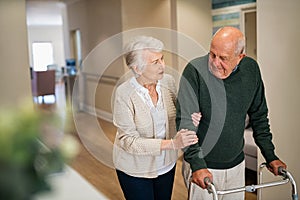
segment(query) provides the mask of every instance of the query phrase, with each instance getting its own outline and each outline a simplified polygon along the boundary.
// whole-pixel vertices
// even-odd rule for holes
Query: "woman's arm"
[[[183,129],[179,131],[174,138],[175,139],[166,140],[162,140],[161,143],[161,150],[171,150],[171,149],[175,150],[183,148],[189,146],[198,142],[198,139],[196,135],[196,132],[187,130],[185,129]]]

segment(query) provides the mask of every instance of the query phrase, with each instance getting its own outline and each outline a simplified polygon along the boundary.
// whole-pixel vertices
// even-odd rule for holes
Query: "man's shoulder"
[[[258,67],[258,64],[256,60],[250,57],[246,56],[241,60],[240,65],[242,66],[246,66],[250,67],[255,66],[253,67]]]
[[[206,55],[192,59],[189,63],[191,65],[195,67],[195,68],[204,67],[202,66],[207,66],[208,62],[208,54]]]
[[[252,83],[256,85],[261,78],[261,74],[259,66],[257,62],[257,61],[250,57],[244,57],[240,63],[239,66],[239,71],[240,71],[242,76],[244,80],[244,81],[248,83],[247,85],[251,85]]]
[[[182,75],[187,78],[189,79],[192,77],[194,77],[198,79],[199,77],[204,75],[208,73],[208,55],[203,56],[199,57],[198,57],[192,60],[188,63],[184,69],[183,73]]]

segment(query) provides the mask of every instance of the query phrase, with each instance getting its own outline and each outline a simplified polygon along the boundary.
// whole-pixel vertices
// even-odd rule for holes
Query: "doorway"
[[[256,13],[256,9],[254,8],[251,9],[243,10],[241,16],[241,30],[244,32],[246,40],[246,52],[247,56],[251,57],[256,60],[257,60],[257,30]]]

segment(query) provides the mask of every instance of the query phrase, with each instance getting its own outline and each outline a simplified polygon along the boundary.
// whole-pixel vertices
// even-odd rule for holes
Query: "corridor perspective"
[[[228,144],[225,149],[232,150],[232,143],[240,147],[239,155],[244,147],[246,170],[246,185],[257,184],[257,172],[261,163],[265,163],[268,156],[257,147],[254,138],[272,139],[275,149],[270,144],[270,150],[287,165],[288,171],[292,173],[296,183],[300,183],[300,163],[298,159],[300,152],[299,116],[300,110],[300,69],[299,65],[300,27],[300,0],[294,0],[147,0],[0,0],[0,57],[1,63],[0,86],[0,109],[2,117],[0,121],[0,168],[9,160],[4,170],[0,170],[0,199],[11,200],[13,198],[2,198],[3,190],[12,195],[33,195],[29,175],[27,168],[10,162],[16,157],[4,154],[13,152],[11,148],[18,149],[16,159],[24,157],[31,170],[41,170],[32,157],[40,154],[40,149],[33,145],[38,154],[31,153],[30,145],[18,145],[22,138],[33,132],[45,133],[38,128],[33,131],[26,126],[19,126],[20,119],[11,119],[7,113],[2,111],[11,108],[19,110],[12,112],[23,115],[23,109],[33,111],[32,107],[45,111],[50,114],[58,113],[64,115],[69,114],[68,102],[76,102],[68,131],[79,145],[79,152],[70,162],[66,162],[65,170],[60,173],[56,171],[49,178],[52,188],[49,192],[39,194],[34,200],[125,200],[112,163],[112,147],[117,128],[112,124],[113,114],[111,104],[116,87],[127,77],[129,70],[123,58],[125,54],[124,46],[133,36],[144,35],[159,38],[165,45],[164,49],[165,73],[173,75],[178,85],[181,76],[188,63],[198,57],[210,55],[210,44],[214,33],[222,27],[230,26],[240,30],[245,36],[245,56],[253,59],[256,67],[245,71],[256,71],[256,75],[251,77],[257,81],[245,81],[244,76],[238,79],[231,79],[236,84],[236,93],[241,96],[261,93],[265,98],[253,98],[268,106],[263,115],[255,115],[267,120],[255,120],[265,124],[268,121],[270,128],[266,128],[268,136],[263,136],[252,129],[253,115],[248,126],[240,126],[249,140],[242,140],[241,133],[238,138],[240,143],[231,142],[232,137],[226,137]],[[282,200],[291,199],[291,184],[269,187],[253,193],[245,193],[246,200]],[[172,200],[186,200],[188,195],[181,173],[182,156],[177,162]],[[228,129],[243,122],[246,114],[261,111],[259,103],[248,103],[258,109],[251,110],[245,109],[237,124],[234,118]],[[263,182],[268,183],[282,178],[264,170]],[[47,89],[55,87],[55,95],[47,95],[42,98],[43,94],[37,93],[39,85]],[[73,80],[79,77],[79,93],[72,98],[70,94],[74,85]],[[236,111],[230,117],[240,112],[239,106],[245,101],[234,97],[233,107]],[[44,77],[39,84],[34,74],[45,73],[51,75],[51,81]],[[55,131],[49,131],[55,141],[59,141],[65,130],[57,136]],[[255,92],[251,92],[246,88],[252,84],[260,87]],[[38,120],[32,122],[36,126],[45,125]],[[240,65],[234,63],[235,68],[228,72],[233,73]],[[44,168],[54,167],[41,162]],[[15,173],[14,168],[24,170],[20,173]],[[200,78],[195,73],[188,77]],[[48,178],[47,173],[43,173],[43,180]],[[217,155],[224,152],[221,146]],[[47,151],[44,156],[48,156],[53,151]],[[32,133],[31,138],[36,141],[36,137]],[[224,45],[224,39],[219,41]],[[222,111],[217,114],[227,113]],[[13,173],[7,173],[7,169]],[[72,153],[78,152],[73,149]]]
[[[70,164],[70,167],[76,171],[94,187],[100,193],[108,199],[113,200],[124,200],[121,188],[120,188],[115,171],[112,167],[106,165],[93,156],[93,152],[98,152],[104,156],[112,154],[110,149],[104,149],[102,145],[106,146],[106,140],[102,144],[99,138],[99,134],[96,130],[92,128],[91,122],[95,117],[83,112],[80,112],[75,114],[77,127],[81,127],[80,129],[85,131],[86,136],[79,136],[75,126],[73,130],[76,137],[81,144],[79,153]],[[54,101],[53,96],[45,96],[45,103],[35,104],[39,109],[47,110],[52,112],[61,111],[66,109],[65,87],[63,83],[58,83],[56,86],[56,101]],[[188,192],[184,184],[183,178],[181,174],[182,158],[181,156],[177,162],[174,186],[173,191],[172,200],[186,200],[187,198]],[[99,124],[108,139],[113,143],[116,132],[116,129],[111,122],[110,122],[97,118]],[[250,170],[246,170],[246,185],[256,184],[256,172]],[[245,200],[256,200],[256,193],[245,193]],[[89,151],[81,141],[82,138],[86,141],[90,141],[94,145],[89,145]],[[96,143],[92,141],[100,141]]]

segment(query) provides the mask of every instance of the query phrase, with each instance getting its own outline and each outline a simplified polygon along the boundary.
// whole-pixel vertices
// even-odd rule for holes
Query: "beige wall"
[[[300,96],[299,88],[300,82],[299,51],[300,41],[300,25],[299,21],[300,15],[300,0],[289,0],[285,1],[277,0],[257,0],[257,28],[258,50],[258,61],[260,64],[265,84],[268,104],[270,112],[270,117],[271,129],[274,135],[274,142],[276,146],[276,152],[281,159],[288,164],[288,168],[295,177],[297,183],[300,184],[300,164],[299,160],[300,150],[299,144],[300,138],[299,130]],[[280,187],[263,190],[262,199],[291,199],[291,189],[289,185],[284,187]],[[266,172],[265,181],[275,180],[273,176]],[[262,162],[264,160],[260,157],[259,161]]]
[[[109,37],[122,31],[121,14],[121,5],[120,0],[101,1],[95,0],[77,0],[67,4],[67,9],[69,29],[71,31],[79,29],[81,33],[82,47],[82,57],[84,58],[101,42]]]
[[[165,1],[157,0],[150,1],[130,0],[122,0],[122,25],[123,31],[127,31],[127,30],[140,28],[151,27],[171,29],[171,12],[172,14],[171,5],[171,0],[163,0]],[[165,60],[168,65],[172,65],[172,58],[171,54],[165,53]],[[165,43],[170,37],[170,35],[166,34],[167,35],[161,34],[159,39]],[[125,42],[129,40],[133,36],[129,34],[123,36]],[[141,34],[145,35],[149,35],[154,34],[150,32],[148,33],[141,30]],[[127,69],[126,65],[125,67],[126,71]]]
[[[27,43],[26,15],[25,12],[26,8],[25,4],[25,0],[1,0],[0,3],[0,50],[1,69],[0,82],[0,89],[1,95],[0,102],[0,106],[9,105],[14,105],[25,98],[30,100],[31,96],[31,89],[30,76],[29,61]]]
[[[193,0],[194,1],[163,0],[165,1],[157,0],[150,1],[130,0],[98,1],[96,0],[78,0],[67,4],[67,9],[69,22],[69,27],[70,31],[80,28],[82,39],[82,53],[83,59],[100,43],[108,39],[115,34],[127,31],[149,27],[163,28],[163,29],[179,31],[197,42],[207,48],[211,37],[212,30],[211,7],[210,0],[199,1]],[[94,100],[96,109],[111,113],[111,100],[110,98],[115,86],[112,84],[103,85],[102,81],[94,91],[95,85],[95,76],[90,83],[85,84],[93,88],[88,88],[83,92],[85,95],[85,104],[92,105]],[[177,55],[173,54],[176,50],[177,46],[172,41],[176,41],[167,33],[159,36],[162,41],[172,49],[171,53],[165,52],[165,58],[167,64],[177,70],[183,69],[186,63],[178,63]],[[105,70],[104,75],[115,76],[121,76],[127,69],[123,62],[123,57],[118,58],[108,66],[103,66],[99,63],[93,70],[98,67]],[[121,40],[126,41],[132,36],[129,34],[124,34]],[[190,23],[191,18],[198,23]],[[143,34],[152,34],[142,30]],[[90,63],[98,63],[93,61]]]
[[[196,0],[188,0],[190,1],[182,0],[177,0],[177,30],[184,35],[199,44],[199,47],[203,48],[203,50],[194,56],[200,56],[208,52],[210,42],[212,34],[212,26],[211,1],[209,0],[200,1]],[[178,70],[180,75],[186,65],[191,58],[186,58],[181,55],[178,59]],[[192,51],[186,45],[179,42],[178,48],[180,53],[182,50],[183,52]]]
[[[63,31],[63,27],[61,26],[28,26],[28,46],[29,52],[32,52],[32,43],[35,42],[51,42],[53,46],[53,51],[54,63],[52,64],[57,64],[59,68],[60,67],[65,66],[65,61]],[[30,66],[33,66],[33,62],[32,53],[29,58],[30,60]]]
[[[122,31],[121,8],[121,1],[119,0],[104,1],[92,0],[87,1],[85,0],[78,0],[67,4],[67,8],[69,28],[70,32],[74,30],[79,29],[81,33],[82,49],[82,55],[83,61],[99,44],[110,37]],[[83,92],[85,96],[81,99],[85,99],[84,105],[95,105],[97,109],[110,112],[110,95],[113,90],[113,86],[110,85],[103,87],[103,90],[95,89],[95,85],[98,82],[97,77],[87,78],[86,87]],[[94,72],[99,68],[103,68],[105,75],[114,76],[118,76],[123,70],[123,64],[121,59],[119,59],[108,66],[102,66],[101,62],[95,63],[98,66],[92,66]],[[89,69],[83,69],[83,71],[92,71]],[[100,54],[98,58],[102,58]]]
[[[134,28],[149,27],[158,27],[171,28],[171,17],[170,0],[153,0],[149,1],[131,0],[122,0],[122,18],[123,30],[126,30]]]
[[[197,0],[188,0],[190,1],[182,0],[177,0],[177,11],[178,19],[177,17],[178,25],[178,31],[183,33],[195,40],[200,44],[208,51],[212,33],[212,25],[211,4],[211,0],[205,0],[201,1]]]

